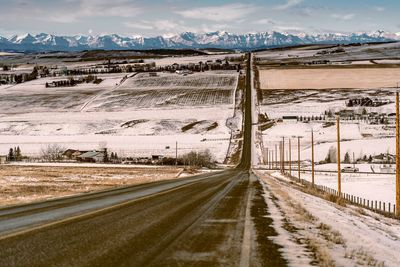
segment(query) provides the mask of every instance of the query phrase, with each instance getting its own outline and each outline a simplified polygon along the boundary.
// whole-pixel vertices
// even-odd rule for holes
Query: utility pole
[[[399,92],[396,92],[396,208],[395,212],[397,216],[400,216],[400,154],[399,142],[400,140],[400,132],[399,111]]]
[[[275,144],[275,167],[277,170],[278,166],[278,151],[277,144]]]
[[[286,138],[282,137],[282,172],[284,175],[285,171],[285,148],[283,147],[285,147],[284,143],[285,145],[285,139]]]
[[[311,148],[312,156],[312,163],[311,161],[312,165],[312,187],[314,187],[315,178],[314,171],[314,141],[313,128],[311,131],[311,142],[312,148],[311,146],[312,150]]]
[[[289,138],[289,173],[291,177],[292,174],[292,168],[291,153],[291,138]]]
[[[179,165],[178,164],[178,143],[176,140],[175,153],[175,166]]]
[[[266,160],[265,164],[268,165],[269,161],[269,150],[270,149],[266,148]]]
[[[337,152],[337,165],[338,171],[337,169],[338,177],[338,194],[340,198],[341,196],[341,166],[340,159],[341,161],[340,150],[340,118],[341,117],[337,116]]]
[[[274,153],[273,150],[269,153],[271,154],[270,169],[273,169],[273,164],[274,156],[273,158]]]
[[[301,172],[300,169],[301,164],[300,163],[300,137],[297,137],[298,141],[298,176],[299,182],[301,181],[300,172]]]
[[[282,162],[282,141],[280,141],[279,146],[279,151],[280,151],[279,155],[280,161],[279,159],[279,164],[280,172],[283,173]]]

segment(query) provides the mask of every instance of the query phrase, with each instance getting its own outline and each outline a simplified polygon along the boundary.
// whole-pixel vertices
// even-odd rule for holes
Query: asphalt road
[[[244,143],[241,162],[236,168],[217,173],[172,181],[167,181],[129,187],[26,205],[0,209],[0,266],[285,266],[286,262],[282,258],[278,247],[270,238],[277,234],[271,226],[273,220],[269,217],[268,208],[263,199],[261,186],[251,171],[251,113],[250,70],[248,61],[246,87]]]

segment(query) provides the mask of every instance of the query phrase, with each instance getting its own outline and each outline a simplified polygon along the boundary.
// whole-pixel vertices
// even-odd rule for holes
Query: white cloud
[[[115,0],[111,1],[105,0],[65,0],[63,4],[61,4],[57,7],[29,3],[21,7],[17,5],[13,7],[13,13],[17,13],[26,19],[37,20],[60,23],[71,23],[79,21],[86,18],[101,17],[129,17],[134,16],[142,12],[142,8],[129,0]],[[0,17],[5,15],[0,13]],[[11,15],[15,17],[15,14]]]
[[[355,14],[351,13],[347,13],[349,14],[332,14],[331,17],[337,19],[347,21],[345,20],[350,20],[354,18],[355,16]]]
[[[128,0],[115,0],[111,1],[107,0],[80,0],[80,7],[78,13],[79,16],[90,16],[105,17],[109,16],[122,17],[130,17],[138,14],[142,9],[130,1]]]
[[[373,7],[373,9],[379,12],[382,12],[386,10],[386,8],[381,6],[377,6]]]
[[[170,20],[164,19],[166,20],[151,20],[153,21],[142,20],[138,22],[128,22],[124,23],[125,26],[132,29],[149,30],[156,31],[162,33],[177,33],[187,31],[194,31],[196,30],[191,27],[187,26],[183,21],[178,21]]]
[[[298,5],[304,1],[302,0],[287,0],[287,2],[281,5],[279,5],[272,8],[275,10],[286,10]]]
[[[252,5],[238,4],[227,4],[229,5],[215,6],[211,6],[195,8],[180,11],[176,11],[176,13],[186,18],[193,19],[198,19],[214,21],[225,21],[225,22],[238,20],[246,17],[250,14],[256,11],[256,7]]]
[[[155,34],[159,34],[164,36],[168,36],[182,33],[183,32],[191,32],[200,33],[218,31],[226,29],[229,27],[231,28],[236,26],[229,24],[224,24],[216,23],[206,24],[202,24],[194,26],[189,26],[185,21],[179,20],[170,20],[165,19],[161,20],[154,20],[150,21],[146,20],[142,20],[138,22],[125,22],[124,25],[130,29],[139,30],[150,31]]]
[[[263,18],[265,19],[260,19],[253,22],[253,24],[264,25],[275,25],[276,23],[275,21],[268,19],[267,19]]]

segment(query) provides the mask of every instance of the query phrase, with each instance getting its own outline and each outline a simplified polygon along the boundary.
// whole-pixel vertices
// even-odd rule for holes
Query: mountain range
[[[277,32],[266,32],[239,34],[235,34],[222,31],[217,32],[199,33],[188,32],[166,37],[161,36],[153,37],[125,37],[115,34],[90,36],[92,35],[59,36],[50,34],[42,33],[35,35],[30,34],[16,35],[10,38],[0,37],[0,51],[32,52],[53,51],[76,51],[100,49],[107,50],[125,50],[132,49],[136,50],[155,49],[177,49],[190,48],[194,49],[207,48],[238,49],[245,50],[258,49],[272,47],[286,46],[308,44],[329,44],[364,43],[377,42],[400,41],[400,33],[389,33],[382,31],[378,31],[370,33],[354,33],[348,34],[338,33],[316,34],[292,34]]]

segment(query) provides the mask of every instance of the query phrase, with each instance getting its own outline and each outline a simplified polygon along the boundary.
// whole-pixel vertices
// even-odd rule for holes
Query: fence
[[[360,207],[385,216],[391,218],[400,219],[400,217],[395,214],[396,209],[396,205],[389,202],[386,202],[366,199],[349,194],[345,193],[341,193],[340,198],[349,204]],[[330,188],[326,186],[314,184],[314,189],[322,193],[328,194],[331,197],[338,197],[339,195],[338,191],[334,189]],[[304,179],[300,179],[297,177],[293,176],[288,173],[285,173],[285,177],[289,178],[292,182],[299,183],[306,187],[312,187],[312,183]]]

